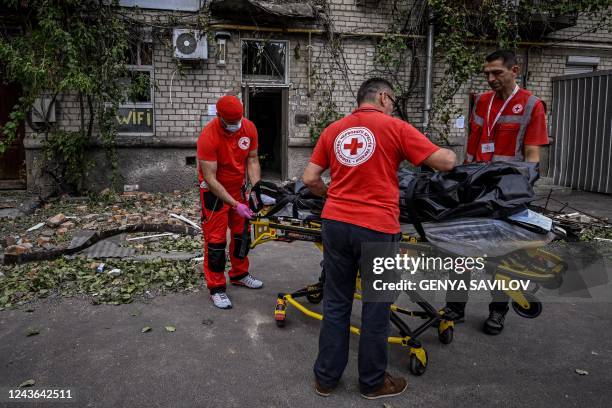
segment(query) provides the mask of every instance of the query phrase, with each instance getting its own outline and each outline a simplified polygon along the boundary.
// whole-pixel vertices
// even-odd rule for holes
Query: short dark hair
[[[511,50],[507,50],[501,49],[503,50],[497,50],[488,55],[485,59],[488,63],[497,60],[501,60],[506,68],[510,69],[514,66],[518,64],[517,58],[515,53]]]
[[[385,79],[381,78],[370,78],[362,83],[358,91],[357,96],[357,103],[361,104],[366,101],[373,101],[378,93],[382,91],[386,91],[393,92],[393,87],[390,82]]]

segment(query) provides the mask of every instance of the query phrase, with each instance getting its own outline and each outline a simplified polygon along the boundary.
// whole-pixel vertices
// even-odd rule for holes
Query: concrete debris
[[[60,213],[55,216],[48,219],[47,219],[46,223],[48,227],[54,228],[58,227],[62,224],[67,221],[67,219],[65,215]]]
[[[43,222],[41,222],[30,228],[25,232],[31,232],[39,229],[43,227],[46,224]]]
[[[75,223],[71,221],[66,221],[68,222],[64,222],[61,226],[62,228],[71,229],[75,227]]]
[[[48,244],[52,241],[50,237],[42,236],[39,237],[38,237],[36,242],[39,247],[41,247],[46,244]]]
[[[178,214],[171,213],[170,216],[171,217],[175,218],[184,222],[188,224],[201,231],[201,226],[197,225],[197,224],[181,215],[176,215]]]
[[[160,233],[162,234],[158,234],[128,238],[127,237],[126,241],[130,241],[143,240],[156,238],[168,236],[172,236],[174,238],[178,238],[178,235],[173,233]]]
[[[29,253],[31,249],[22,245],[10,245],[12,246],[8,246],[4,251],[4,254],[7,255],[15,255],[15,256],[27,253]]]
[[[122,274],[122,273],[121,269],[114,268],[107,272],[107,274],[111,276],[116,277]]]

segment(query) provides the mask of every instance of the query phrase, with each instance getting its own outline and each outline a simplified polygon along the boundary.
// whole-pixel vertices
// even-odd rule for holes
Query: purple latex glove
[[[235,208],[235,211],[242,217],[247,219],[251,219],[253,215],[253,213],[250,208],[246,205],[242,203],[238,203]]]

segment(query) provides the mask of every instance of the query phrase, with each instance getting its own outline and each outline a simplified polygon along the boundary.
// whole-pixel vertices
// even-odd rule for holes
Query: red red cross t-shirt
[[[400,162],[406,159],[415,165],[419,165],[439,148],[413,127],[405,122],[385,114],[374,105],[362,105],[351,114],[340,120],[333,123],[323,131],[315,147],[310,161],[319,166],[330,170],[331,182],[322,216],[323,218],[345,222],[386,233],[396,233],[400,232],[399,219],[399,193],[397,173]]]
[[[246,159],[250,151],[256,150],[258,145],[258,135],[255,125],[250,120],[243,118],[241,127],[237,132],[231,133],[222,128],[219,119],[215,118],[203,128],[197,142],[197,152],[198,160],[211,161],[217,162],[217,169],[216,178],[233,197],[239,196],[241,188],[245,181]],[[202,169],[198,165],[199,182],[204,181]]]

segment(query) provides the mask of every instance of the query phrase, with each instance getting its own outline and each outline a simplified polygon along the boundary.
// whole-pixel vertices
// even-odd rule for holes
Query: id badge
[[[493,143],[483,143],[481,146],[481,152],[484,153],[494,153],[495,148],[495,144]]]

